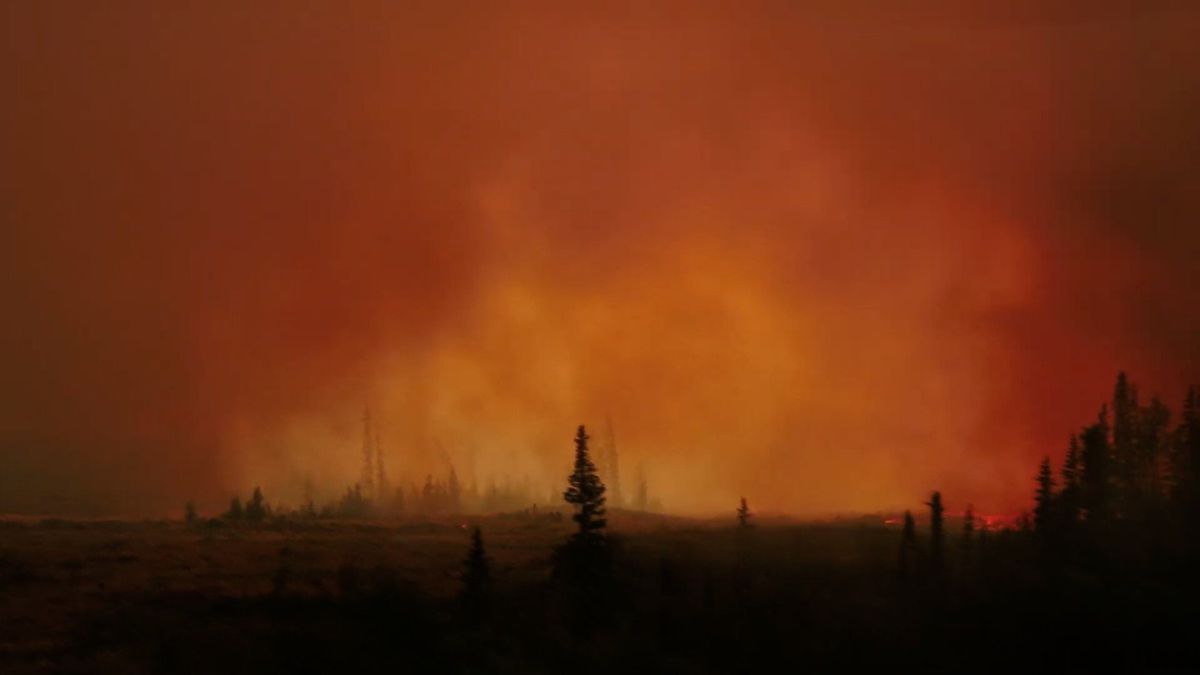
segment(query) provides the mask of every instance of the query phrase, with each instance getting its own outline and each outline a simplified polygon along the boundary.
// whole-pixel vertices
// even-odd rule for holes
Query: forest
[[[969,505],[952,517],[939,490],[900,518],[850,517],[816,523],[756,515],[744,496],[725,519],[690,519],[607,507],[606,486],[592,458],[586,427],[575,431],[572,466],[558,507],[463,515],[444,510],[404,516],[379,512],[355,485],[333,509],[271,510],[260,490],[216,518],[201,518],[189,504],[183,522],[5,521],[0,527],[0,569],[5,635],[0,663],[5,672],[389,672],[417,668],[439,672],[605,672],[617,671],[730,672],[752,667],[827,670],[878,667],[947,671],[1080,670],[1113,667],[1142,671],[1177,669],[1195,661],[1189,645],[1200,584],[1196,578],[1200,414],[1195,387],[1188,391],[1176,422],[1160,400],[1141,403],[1135,385],[1122,373],[1095,421],[1072,433],[1057,468],[1048,456],[1031,476],[1031,509],[1004,526],[977,519]]]

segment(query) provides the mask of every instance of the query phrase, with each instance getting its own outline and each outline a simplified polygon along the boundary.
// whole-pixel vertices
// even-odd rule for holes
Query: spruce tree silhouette
[[[238,521],[242,520],[244,516],[244,510],[241,502],[239,496],[234,496],[231,502],[230,507],[225,515],[226,519]]]
[[[197,521],[198,517],[195,505],[193,501],[189,500],[185,505],[185,510],[184,519],[186,524],[193,525]]]
[[[571,631],[578,636],[586,637],[609,619],[612,600],[611,566],[609,545],[603,531],[607,524],[605,517],[605,488],[589,455],[587,434],[584,425],[579,425],[575,439],[575,454],[574,469],[568,478],[568,488],[564,493],[564,499],[575,508],[574,520],[579,528],[555,554],[554,575],[563,585],[566,596],[568,617]]]
[[[1200,512],[1200,391],[1195,387],[1190,387],[1186,394],[1179,424],[1175,433],[1175,445],[1171,470],[1174,484],[1173,497],[1179,516],[1186,522],[1191,522],[1195,526],[1200,524],[1196,517]]]
[[[1113,392],[1111,413],[1112,417],[1111,435],[1112,479],[1115,484],[1116,504],[1111,504],[1119,514],[1126,514],[1132,509],[1132,502],[1135,498],[1137,451],[1135,447],[1138,406],[1136,389],[1129,381],[1124,371],[1118,373]]]
[[[579,528],[575,538],[588,540],[603,536],[602,531],[607,523],[605,517],[605,488],[598,475],[596,467],[590,457],[587,443],[589,439],[584,426],[579,425],[575,439],[575,455],[574,470],[568,478],[569,487],[564,493],[564,499],[577,508],[573,518]]]
[[[245,516],[247,520],[254,522],[258,522],[264,519],[266,515],[266,509],[262,492],[260,488],[256,486],[251,499],[247,505],[245,511]]]
[[[939,490],[932,493],[930,501],[925,504],[930,507],[930,564],[932,572],[936,575],[940,575],[944,567],[944,508]]]
[[[450,513],[459,513],[462,511],[461,496],[461,488],[454,466],[450,465],[447,486],[447,506]]]
[[[961,541],[962,561],[964,572],[970,568],[972,561],[974,543],[975,523],[975,518],[973,509],[973,505],[969,503],[964,514],[962,537]]]
[[[1166,460],[1169,456],[1171,441],[1169,427],[1171,413],[1158,397],[1153,397],[1148,405],[1138,410],[1136,431],[1135,494],[1134,506],[1138,515],[1147,519],[1160,513],[1166,502],[1169,479],[1165,470]]]
[[[1049,457],[1044,457],[1040,465],[1037,481],[1037,487],[1035,495],[1034,524],[1035,532],[1044,537],[1048,535],[1053,528],[1055,503],[1054,481]]]
[[[463,564],[464,568],[462,576],[463,586],[460,598],[465,618],[470,622],[477,623],[486,619],[489,609],[491,589],[490,562],[486,554],[480,527],[476,526],[472,532],[469,552]]]
[[[750,527],[750,523],[749,521],[753,514],[751,512],[748,507],[747,500],[743,496],[740,501],[740,505],[737,511],[737,517],[740,527],[745,528]]]
[[[1069,525],[1076,523],[1079,519],[1081,505],[1080,501],[1082,472],[1081,467],[1081,458],[1078,439],[1077,435],[1072,435],[1069,442],[1069,447],[1061,469],[1061,477],[1062,483],[1059,497],[1060,515],[1064,524]]]
[[[1083,464],[1081,486],[1082,490],[1081,499],[1086,519],[1091,523],[1102,523],[1111,516],[1110,463],[1110,450],[1108,439],[1107,406],[1102,406],[1097,422],[1083,429],[1081,436]]]
[[[1171,503],[1177,519],[1189,525],[1191,529],[1200,528],[1200,392],[1194,387],[1190,387],[1183,399],[1183,409],[1180,415],[1180,421],[1173,434],[1170,465],[1171,481]]]

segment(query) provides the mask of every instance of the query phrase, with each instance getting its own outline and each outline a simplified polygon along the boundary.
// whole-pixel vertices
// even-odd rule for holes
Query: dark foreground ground
[[[966,672],[1182,671],[1200,663],[1200,598],[1192,556],[1139,540],[1114,547],[1079,546],[1068,555],[1047,553],[1029,533],[993,533],[964,550],[958,537],[946,541],[946,568],[939,573],[924,550],[907,576],[898,569],[899,532],[874,520],[821,524],[762,523],[748,531],[712,524],[619,514],[614,520],[613,578],[600,594],[577,594],[553,576],[553,549],[569,535],[569,522],[528,516],[446,519],[436,522],[279,522],[253,527],[160,523],[44,521],[0,522],[0,672],[204,673],[511,672],[740,672],[759,667],[781,672],[847,672],[853,668]],[[467,614],[457,598],[469,524],[482,524],[494,582],[484,615]],[[576,618],[600,604],[582,632]]]

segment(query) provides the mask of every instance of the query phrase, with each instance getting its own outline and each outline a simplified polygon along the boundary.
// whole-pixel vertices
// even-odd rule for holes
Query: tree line
[[[1095,421],[1070,436],[1067,449],[1056,476],[1049,456],[1044,457],[1037,472],[1033,517],[1034,530],[1047,539],[1062,538],[1080,530],[1127,524],[1194,528],[1200,512],[1200,393],[1194,385],[1187,390],[1178,421],[1173,425],[1171,411],[1157,396],[1142,404],[1136,385],[1122,371],[1116,378],[1111,401],[1102,405]]]
[[[1046,551],[1059,556],[1130,540],[1129,532],[1171,541],[1187,550],[1200,526],[1200,390],[1194,386],[1187,389],[1178,421],[1172,423],[1172,411],[1156,396],[1143,404],[1136,386],[1123,371],[1116,378],[1111,400],[1102,404],[1094,421],[1069,436],[1067,447],[1057,471],[1049,455],[1043,457],[1034,476],[1033,509],[1017,518],[1017,531],[1031,533]],[[929,542],[924,551],[918,544],[916,521],[910,510],[904,514],[897,568],[902,579],[920,570],[937,579],[947,572],[945,509],[940,492],[934,491],[925,506],[929,509]],[[963,570],[969,569],[988,535],[988,529],[978,527],[972,506],[966,507],[959,542]]]

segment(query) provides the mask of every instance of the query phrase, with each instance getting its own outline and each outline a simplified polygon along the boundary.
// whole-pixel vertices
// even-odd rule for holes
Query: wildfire
[[[976,530],[999,530],[1016,528],[1019,524],[1020,514],[985,514],[975,513],[974,518]],[[895,526],[903,526],[904,520],[903,515],[890,515],[883,518],[883,524],[888,527]],[[961,520],[965,518],[965,512],[948,513],[946,515],[947,520]],[[922,515],[913,515],[920,522],[928,519]]]

